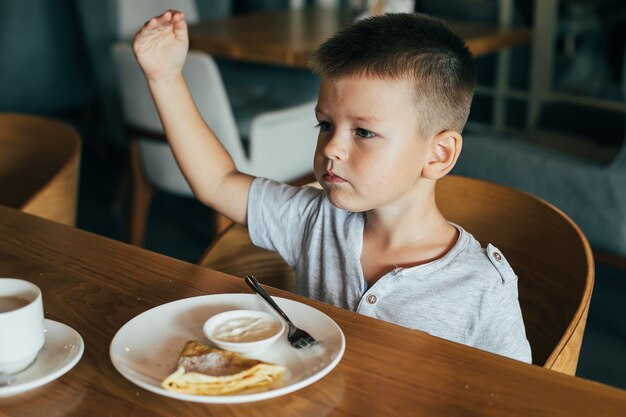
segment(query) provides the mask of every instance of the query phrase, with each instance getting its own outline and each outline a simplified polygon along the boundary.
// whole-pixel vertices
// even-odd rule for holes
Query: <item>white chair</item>
[[[251,119],[259,113],[271,110],[277,110],[317,99],[318,83],[317,78],[307,70],[275,67],[244,62],[215,59],[234,114],[236,123],[242,139],[246,144],[250,135]],[[130,41],[149,17],[158,15],[169,9],[179,10],[185,13],[186,22],[191,25],[197,23],[202,19],[198,8],[201,3],[194,0],[108,0],[115,2],[116,24],[116,40]],[[216,18],[224,12],[223,0],[219,2],[212,0],[212,13],[218,12]]]
[[[184,12],[186,21],[190,24],[197,23],[200,19],[200,17],[195,0],[116,0],[117,4],[117,16],[116,20],[117,24],[117,39],[130,41],[141,27],[150,17],[159,15],[166,10],[171,9]]]
[[[225,17],[231,15],[234,0],[213,0],[209,1],[177,0],[166,1],[162,0],[74,0],[75,6],[81,26],[83,38],[98,89],[98,111],[97,118],[99,133],[112,145],[118,147],[126,145],[123,118],[120,109],[118,93],[111,54],[111,47],[114,42],[122,40],[129,41],[148,18],[161,13],[168,8],[180,9],[186,13],[187,19],[193,23],[201,19],[209,19]]]
[[[253,117],[250,123],[249,149],[246,153],[219,71],[213,59],[207,54],[190,50],[184,70],[184,74],[200,113],[215,132],[231,155],[238,169],[247,173],[287,182],[296,182],[300,178],[309,176],[312,171],[312,162],[316,141],[314,110],[315,101],[281,110],[262,113]],[[154,188],[178,195],[191,197],[192,193],[177,165],[169,147],[162,136],[162,127],[143,75],[128,43],[116,43],[113,47],[113,56],[121,93],[124,115],[130,135],[129,141],[131,156],[133,187],[131,206],[131,244],[142,245],[146,220]],[[218,230],[222,228],[223,224],[218,223]]]
[[[170,8],[184,11],[188,23],[193,24],[202,19],[221,18],[229,15],[233,7],[232,0],[213,0],[209,3],[192,0],[108,0],[97,2],[86,0],[78,0],[77,4],[83,25],[92,61],[101,91],[101,105],[105,128],[120,146],[126,143],[124,127],[126,117],[120,110],[119,88],[111,52],[112,45],[118,41],[129,41],[150,16],[157,15]],[[260,113],[287,108],[313,100],[317,94],[317,79],[305,71],[289,72],[285,69],[221,60],[217,60],[221,77],[224,83],[240,137],[250,148],[259,146],[250,144],[246,141],[251,137],[252,119]],[[152,186],[147,175],[142,187],[136,186],[131,211],[138,220],[131,220],[131,240],[141,243],[147,210],[152,196]],[[157,170],[150,167],[149,159],[160,153],[146,154],[145,145],[140,148],[131,142],[130,151],[137,154],[135,160],[141,152],[144,164],[135,169],[134,181],[136,185],[141,182],[144,169]],[[160,175],[168,178],[168,191],[183,195],[190,195],[181,176]],[[125,188],[123,179],[115,204],[121,207]],[[164,165],[174,167],[171,163],[157,162],[156,166]],[[155,188],[161,188],[158,183],[154,182]],[[152,133],[160,133],[160,128]]]

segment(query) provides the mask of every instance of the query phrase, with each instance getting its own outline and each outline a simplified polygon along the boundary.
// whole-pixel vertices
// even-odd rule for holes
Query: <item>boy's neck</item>
[[[408,210],[373,210],[365,213],[365,222],[361,262],[365,280],[371,285],[384,275],[396,267],[401,267],[405,268],[427,263],[442,257],[452,248],[458,239],[458,230],[446,220],[436,206],[433,194],[432,199],[424,201]]]
[[[381,249],[392,251],[400,249],[408,246],[427,247],[435,245],[440,242],[448,240],[441,237],[454,235],[455,228],[446,220],[436,207],[426,212],[422,212],[420,216],[411,216],[388,218],[390,217],[379,216],[372,212],[366,213],[365,217],[364,238],[371,239],[373,245]],[[442,245],[447,247],[446,242]]]
[[[419,198],[408,199],[403,202],[398,202],[390,206],[378,208],[365,212],[365,221],[364,234],[373,238],[376,242],[376,246],[384,247],[393,250],[394,248],[412,245],[421,240],[432,241],[445,230],[452,228],[439,210],[435,202],[434,188],[425,192],[421,192]]]

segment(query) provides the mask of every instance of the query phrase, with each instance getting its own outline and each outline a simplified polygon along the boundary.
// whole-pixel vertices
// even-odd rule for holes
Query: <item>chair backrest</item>
[[[293,292],[295,292],[295,273],[277,253],[252,245],[247,229],[237,224],[233,223],[216,237],[198,261],[199,265],[236,276],[243,277],[251,272],[262,284]]]
[[[205,53],[190,50],[183,72],[188,85],[197,107],[204,119],[211,127],[230,154],[238,168],[245,171],[248,167],[248,163],[228,98],[218,69],[212,57]],[[126,124],[137,129],[158,134],[163,132],[160,120],[143,74],[136,60],[130,44],[125,42],[119,42],[114,44],[112,52],[122,99],[123,112]]]
[[[585,237],[577,226],[561,211],[543,200],[526,193],[485,181],[450,175],[438,182],[436,194],[438,206],[448,220],[458,224],[470,232],[485,246],[489,243],[496,245],[505,255],[518,276],[519,297],[527,334],[532,350],[534,364],[569,374],[575,374],[593,286],[594,268],[592,252]],[[247,273],[252,273],[267,284],[294,291],[294,274],[276,254],[253,246],[245,229],[239,226],[232,226],[218,236],[199,261],[201,265],[235,275],[242,276]]]
[[[519,298],[525,324],[527,336],[532,348],[533,363],[571,375],[575,374],[594,281],[594,264],[591,249],[585,237],[576,224],[559,209],[541,199],[517,190],[485,181],[457,176],[448,176],[438,182],[436,196],[439,209],[449,221],[459,224],[474,235],[483,244],[492,243],[502,251],[518,276]]]
[[[35,116],[5,113],[0,115],[0,203],[35,215],[69,225],[75,225],[76,217],[81,139],[77,130],[66,123]]]
[[[168,9],[172,9],[184,12],[187,23],[194,23],[198,22],[200,18],[197,6],[195,0],[117,0],[117,39],[130,40],[147,20],[150,17],[159,15]]]

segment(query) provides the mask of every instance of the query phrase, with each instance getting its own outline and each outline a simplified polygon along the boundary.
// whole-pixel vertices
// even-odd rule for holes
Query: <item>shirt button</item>
[[[367,297],[367,302],[371,304],[375,304],[377,300],[377,297],[374,295],[372,294]]]
[[[497,261],[501,261],[502,257],[500,253],[496,251],[495,251],[492,253],[494,257]]]

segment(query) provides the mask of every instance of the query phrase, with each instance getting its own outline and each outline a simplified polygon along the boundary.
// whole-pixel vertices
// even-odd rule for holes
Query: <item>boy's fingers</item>
[[[184,13],[180,11],[173,9],[167,9],[160,17],[166,18],[164,19],[168,20],[177,21],[184,18]]]
[[[144,23],[143,27],[140,29],[138,33],[139,33],[147,29],[152,29],[156,26],[157,22],[156,18],[152,18],[150,19]]]
[[[186,22],[184,18],[184,16],[181,12],[181,14],[177,15],[172,19],[173,27],[176,32],[183,30],[183,32],[186,28]]]
[[[174,30],[177,32],[186,29],[185,14],[176,10],[171,9],[167,10],[160,15],[152,18],[147,21],[136,35],[137,36],[141,33],[146,33],[146,31],[151,31],[161,26],[168,26],[172,25]]]
[[[166,23],[171,22],[176,23],[184,19],[184,13],[173,10],[168,10],[158,16],[153,17],[147,21],[144,25],[144,27],[153,28],[159,23]]]
[[[174,21],[176,23],[181,21],[184,20],[185,16],[183,12],[181,12],[175,11],[173,15],[172,16],[172,21]]]
[[[177,23],[184,20],[185,14],[176,10],[170,9],[162,13],[161,15],[154,17],[147,22],[144,26],[148,27],[149,26],[154,27],[158,23],[160,24]]]

